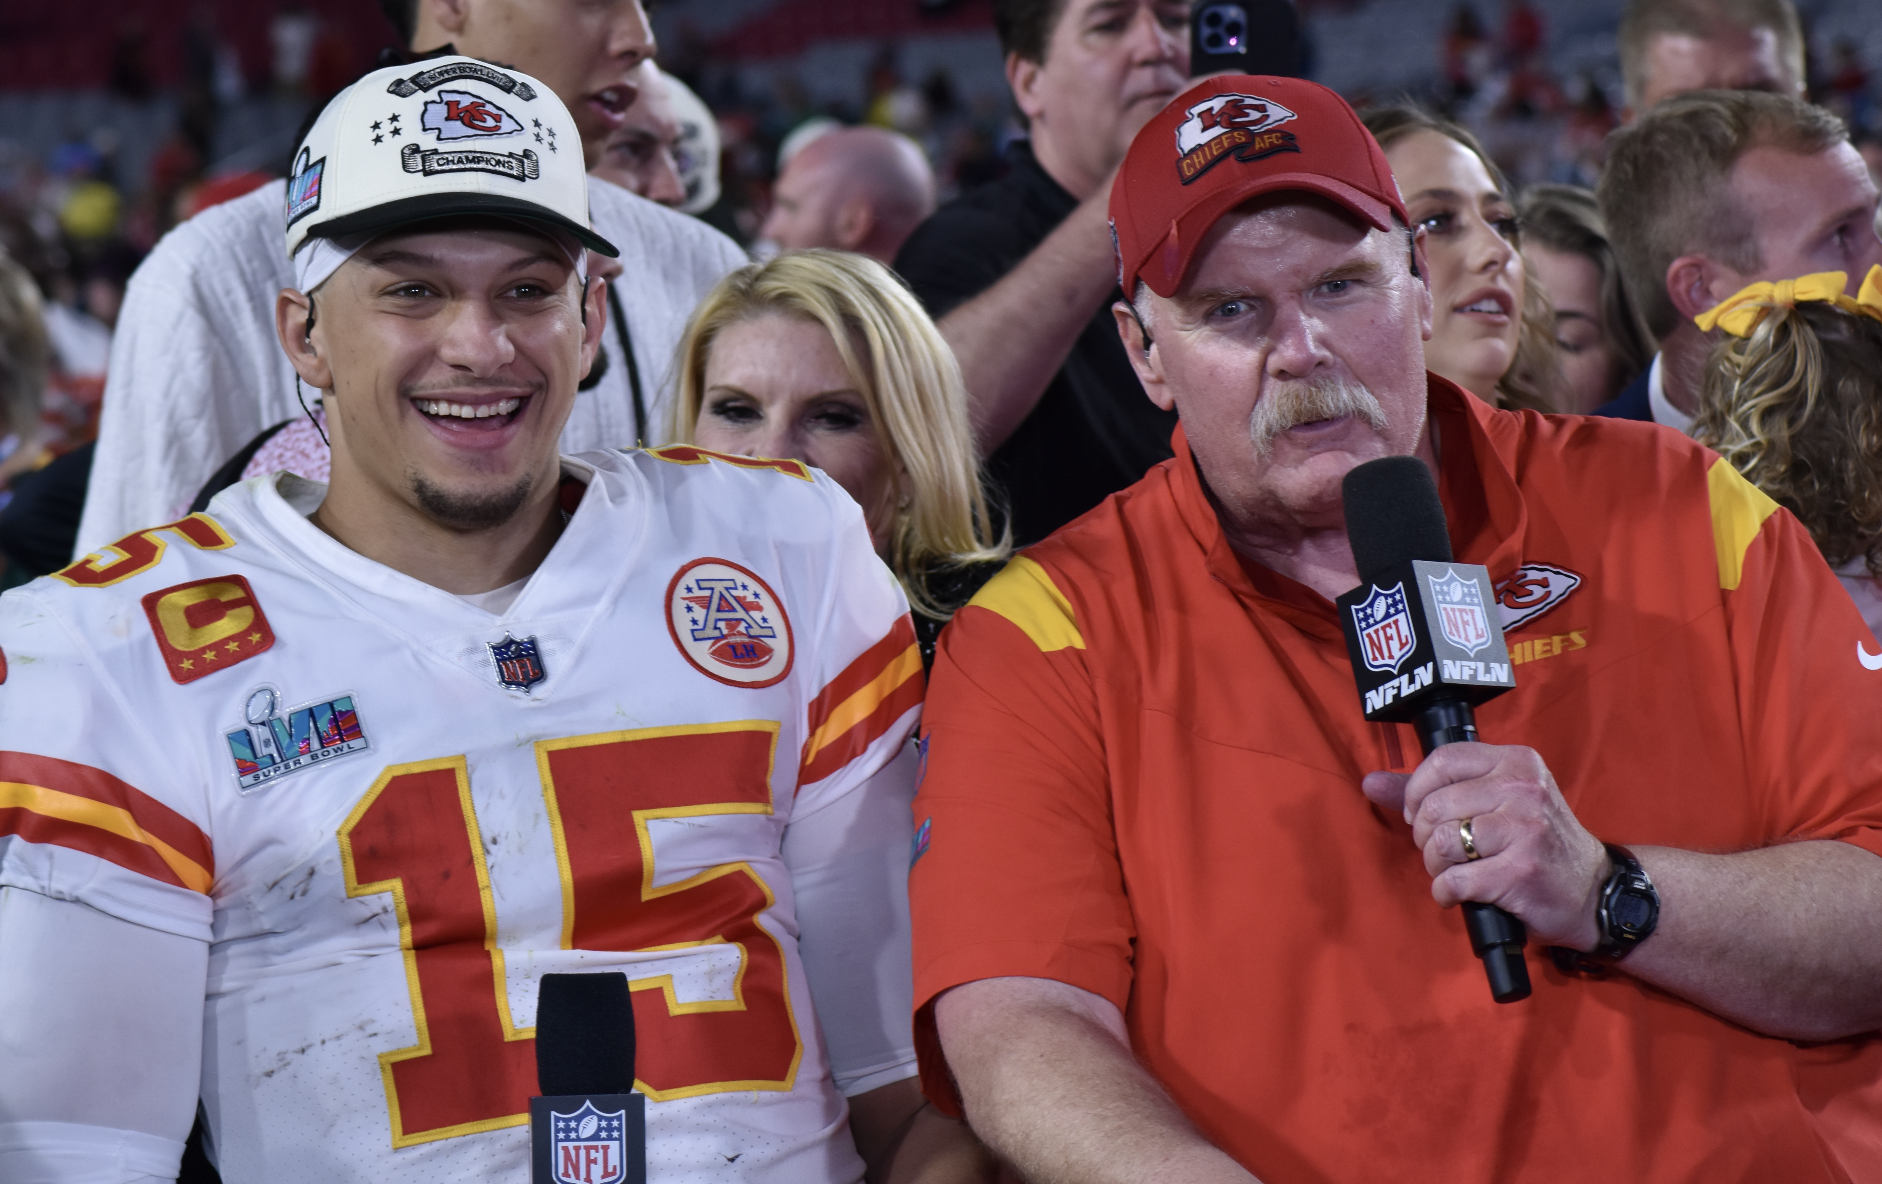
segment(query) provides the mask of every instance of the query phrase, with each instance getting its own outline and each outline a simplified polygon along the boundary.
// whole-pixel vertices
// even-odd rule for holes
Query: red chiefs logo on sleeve
[[[260,654],[273,646],[275,636],[247,581],[241,575],[227,575],[184,583],[148,594],[141,600],[171,678],[178,684],[187,683]]]

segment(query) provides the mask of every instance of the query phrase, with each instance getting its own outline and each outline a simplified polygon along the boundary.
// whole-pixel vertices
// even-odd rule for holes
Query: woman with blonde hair
[[[1403,196],[1413,229],[1426,229],[1425,253],[1433,302],[1433,334],[1426,344],[1427,368],[1496,406],[1549,412],[1560,410],[1562,379],[1549,300],[1522,256],[1518,217],[1509,184],[1470,131],[1412,106],[1401,105],[1367,110],[1360,117],[1385,154]]]
[[[721,452],[797,459],[824,470],[861,504],[877,551],[902,581],[914,610],[925,657],[942,623],[1004,562],[1011,544],[995,536],[972,442],[964,387],[955,359],[933,323],[906,287],[884,265],[863,255],[827,250],[794,251],[729,273],[698,305],[679,345],[673,438]]]
[[[1882,360],[1882,265],[1872,268],[1855,298],[1845,295],[1845,272],[1822,273],[1781,282],[1752,284],[1696,319],[1701,329],[1724,331],[1706,370],[1694,437],[1716,450],[1744,476],[1801,521],[1854,600],[1872,631],[1882,638]]]

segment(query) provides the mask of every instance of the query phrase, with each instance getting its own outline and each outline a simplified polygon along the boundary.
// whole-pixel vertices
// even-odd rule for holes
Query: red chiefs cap
[[[1303,190],[1331,199],[1382,231],[1409,220],[1385,155],[1349,104],[1334,91],[1304,79],[1224,74],[1206,79],[1176,98],[1135,136],[1114,183],[1109,207],[1122,287],[1128,295],[1140,277],[1158,295],[1173,297],[1200,241],[1223,214],[1257,195],[1278,190]]]

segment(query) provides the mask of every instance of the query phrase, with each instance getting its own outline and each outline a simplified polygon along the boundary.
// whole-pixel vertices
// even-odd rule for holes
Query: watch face
[[[1613,929],[1631,936],[1640,932],[1651,920],[1655,911],[1651,900],[1641,895],[1636,895],[1631,891],[1624,890],[1615,894],[1608,907]]]

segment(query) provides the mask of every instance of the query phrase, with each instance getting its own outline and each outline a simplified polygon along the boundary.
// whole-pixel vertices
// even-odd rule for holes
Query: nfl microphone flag
[[[646,1172],[644,1097],[633,1091],[635,1050],[634,1022],[630,991],[624,973],[544,974],[540,984],[536,1043],[539,1083],[543,1095],[530,1099],[532,1138],[532,1184],[644,1184]]]

